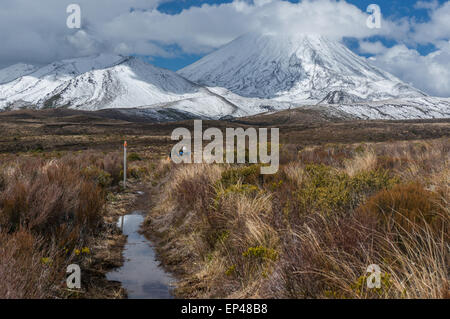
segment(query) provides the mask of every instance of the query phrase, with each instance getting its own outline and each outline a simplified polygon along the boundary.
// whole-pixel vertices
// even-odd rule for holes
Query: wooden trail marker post
[[[126,187],[127,169],[127,141],[124,141],[124,162],[123,173],[124,179],[123,184],[125,190]],[[121,219],[121,229],[123,233],[124,221],[124,216],[122,216]]]
[[[124,165],[123,174],[124,178],[123,185],[124,183],[124,188],[126,188],[127,171],[127,141],[125,141],[124,144]]]

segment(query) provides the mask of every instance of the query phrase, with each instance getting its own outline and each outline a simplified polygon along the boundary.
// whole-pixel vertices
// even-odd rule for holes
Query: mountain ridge
[[[181,116],[214,119],[248,116],[261,113],[304,107],[328,108],[330,114],[339,114],[356,118],[396,119],[450,117],[450,99],[433,98],[406,84],[387,72],[376,68],[341,44],[321,36],[307,36],[303,35],[275,37],[271,35],[260,35],[252,33],[242,36],[176,73],[172,71],[154,66],[135,57],[106,54],[57,61],[41,67],[25,64],[19,64],[0,70],[0,110],[28,108],[36,109],[65,107],[73,109],[94,111],[102,109],[131,109],[126,113],[133,113],[165,119],[165,114],[180,113],[176,117]]]
[[[194,108],[194,113],[203,116],[219,117],[225,114],[246,113],[224,98],[213,92],[180,76],[174,72],[151,65],[135,57],[128,57],[109,55],[98,55],[94,56],[57,61],[36,69],[34,72],[19,76],[7,83],[0,84],[0,109],[37,108],[68,107],[76,109],[95,110],[109,108],[161,107],[175,103],[182,109]]]

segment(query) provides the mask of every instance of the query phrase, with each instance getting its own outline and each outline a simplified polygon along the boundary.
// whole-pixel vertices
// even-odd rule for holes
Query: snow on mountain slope
[[[155,67],[136,58],[105,55],[60,61],[48,65],[0,86],[0,109],[14,109],[24,107],[38,108],[59,107],[66,107],[85,110],[95,110],[107,108],[160,107],[175,107],[193,114],[215,118],[227,115],[247,115],[248,113],[217,94],[205,88],[191,82],[171,71]]]
[[[73,78],[91,70],[103,68],[121,62],[123,57],[108,55],[97,55],[99,56],[67,60],[58,61],[37,69],[33,72],[17,78],[0,86],[0,109],[10,107],[14,108],[31,106],[42,107],[39,103],[45,96],[49,96],[53,91],[67,81]]]
[[[420,119],[443,118],[450,118],[450,98],[421,97],[423,98],[409,98],[380,101],[360,103],[333,105],[326,105],[329,107],[345,112],[354,117],[361,119],[386,119],[390,120],[395,119]]]
[[[21,108],[47,108],[66,107],[83,110],[118,109],[123,113],[162,120],[198,117],[214,119],[230,116],[237,117],[319,104],[318,108],[327,108],[331,113],[346,117],[384,119],[401,119],[450,117],[449,99],[431,98],[403,83],[393,76],[370,65],[364,58],[358,57],[341,44],[319,36],[285,36],[259,35],[251,34],[242,37],[177,73],[150,65],[137,58],[112,55],[102,55],[59,61],[39,68],[23,64],[15,65],[0,71],[0,111]]]
[[[0,84],[4,84],[5,83],[10,82],[18,78],[31,73],[39,69],[35,66],[27,64],[19,63],[20,64],[15,64],[8,67],[0,70]]]
[[[138,59],[130,57],[125,59],[115,66],[103,69],[90,71],[67,81],[58,87],[48,95],[38,102],[45,103],[44,101],[56,96],[50,106],[63,105],[69,105],[75,108],[81,107],[85,109],[111,108],[118,107],[134,107],[174,101],[185,98],[199,91],[199,86],[193,84],[172,72],[167,70],[157,68]]]
[[[326,100],[318,104],[312,104],[305,101],[301,103],[294,103],[279,101],[275,99],[245,98],[231,92],[226,89],[217,87],[208,89],[219,94],[231,102],[240,106],[240,110],[245,110],[247,114],[253,115],[266,112],[270,113],[293,108],[312,108],[316,107],[321,110],[327,109],[333,115],[337,117],[364,119],[417,119],[450,118],[450,98],[423,97],[415,98],[392,99],[372,102],[367,102],[355,100],[353,96],[337,94],[332,94],[327,98],[336,99],[331,102]]]
[[[321,101],[332,91],[343,91],[360,99],[369,100],[380,100],[394,98],[426,96],[425,94],[407,85],[392,75],[373,66],[365,59],[356,55],[339,42],[330,40],[325,37],[317,35],[284,35],[249,33],[237,39],[178,72],[181,75],[201,85],[224,87],[237,94],[247,97],[268,98],[286,102]]]

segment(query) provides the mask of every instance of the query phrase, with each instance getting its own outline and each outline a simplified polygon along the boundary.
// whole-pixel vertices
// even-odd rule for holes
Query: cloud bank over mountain
[[[157,0],[40,0],[2,0],[0,14],[0,42],[2,46],[0,53],[0,68],[19,62],[41,64],[61,59],[103,53],[157,57],[175,57],[179,54],[206,54],[224,45],[239,36],[250,31],[273,33],[315,33],[339,40],[345,37],[357,38],[360,42],[360,51],[373,54],[377,65],[430,94],[450,97],[449,62],[450,2],[440,5],[436,2],[417,2],[417,9],[428,10],[430,20],[420,23],[412,19],[383,19],[382,29],[371,29],[366,26],[368,14],[354,5],[344,1],[321,0],[296,3],[278,0],[235,1],[218,5],[205,4],[199,7],[191,7],[178,14],[166,14],[156,8],[165,1]],[[67,29],[66,22],[67,16],[66,9],[69,4],[77,2],[82,8],[82,30]],[[397,44],[390,48],[368,41],[373,36],[393,39]],[[418,45],[432,44],[439,50],[423,57],[414,47]]]

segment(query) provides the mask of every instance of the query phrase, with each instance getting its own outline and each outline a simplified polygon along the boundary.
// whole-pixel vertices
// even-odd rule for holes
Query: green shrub
[[[130,153],[127,158],[129,162],[137,161],[141,161],[143,159],[136,153]]]
[[[225,272],[225,275],[230,276],[234,275],[236,271],[236,265],[234,265],[230,266]]]
[[[220,196],[223,196],[231,193],[244,194],[253,194],[258,192],[259,190],[259,188],[257,186],[248,184],[235,184],[237,185],[232,185],[225,189],[223,193],[220,194]]]
[[[132,178],[139,179],[147,173],[146,169],[144,168],[133,166],[127,168],[127,178]],[[122,181],[124,177],[123,174],[123,170],[121,170],[119,176],[120,177],[120,181]]]
[[[110,174],[105,171],[101,169],[96,167],[89,166],[87,167],[82,169],[82,172],[81,170],[82,175],[94,181],[103,188],[106,188],[112,185],[113,180]]]
[[[128,175],[136,179],[140,179],[145,173],[146,172],[145,168],[135,167],[130,167],[128,170]]]
[[[306,177],[301,188],[297,192],[297,199],[300,204],[301,209],[306,212],[316,210],[326,213],[345,211],[349,209],[356,208],[360,201],[368,195],[381,189],[389,188],[397,182],[396,178],[392,178],[388,172],[384,170],[362,172],[352,177],[345,173],[324,165],[309,164],[305,167]]]
[[[359,296],[363,296],[366,298],[387,298],[390,289],[392,285],[391,279],[391,275],[386,272],[380,274],[380,288],[370,288],[372,289],[367,288],[367,282],[369,275],[367,274],[360,276],[355,282],[351,284],[351,288],[355,293],[355,294]]]
[[[222,173],[222,177],[220,181],[225,188],[237,184],[241,180],[242,184],[251,184],[256,185],[258,182],[260,174],[260,165],[253,165],[249,166],[244,166],[232,169],[227,170]]]
[[[270,260],[275,261],[277,260],[279,256],[277,251],[271,248],[267,248],[262,246],[259,246],[255,247],[251,247],[246,250],[242,255],[243,257],[262,260]]]

